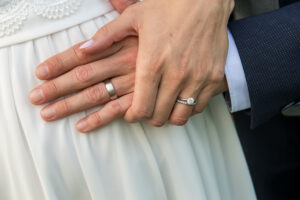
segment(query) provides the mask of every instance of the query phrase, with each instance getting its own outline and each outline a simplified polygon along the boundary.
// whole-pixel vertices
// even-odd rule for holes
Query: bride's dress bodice
[[[11,35],[17,31],[21,28],[23,23],[27,18],[29,14],[34,14],[38,16],[52,20],[53,19],[58,19],[72,14],[78,9],[81,4],[82,0],[0,0],[0,37]]]
[[[0,0],[0,48],[38,38],[78,25],[104,14],[108,16],[109,20],[115,18],[118,14],[113,8],[108,0]]]

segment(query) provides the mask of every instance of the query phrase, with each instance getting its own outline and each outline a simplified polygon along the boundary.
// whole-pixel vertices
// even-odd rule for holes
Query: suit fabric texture
[[[284,107],[292,102],[297,102],[300,98],[300,0],[264,0],[260,1],[250,0],[236,0],[236,6],[233,15],[234,20],[229,22],[229,27],[236,43],[245,73],[250,96],[251,110],[239,112],[234,114],[235,122],[248,164],[258,198],[263,200],[272,199],[300,199],[300,193],[297,186],[300,186],[300,126],[299,128],[300,117],[286,117],[282,116],[281,111]]]

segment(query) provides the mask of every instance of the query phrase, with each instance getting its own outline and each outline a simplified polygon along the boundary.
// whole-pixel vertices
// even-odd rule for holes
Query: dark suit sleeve
[[[249,91],[251,106],[251,119],[252,117],[251,127],[253,128],[267,121],[280,112],[283,107],[292,102],[300,100],[300,1],[271,12],[235,21],[229,22],[229,27],[235,40],[241,59],[245,73]]]

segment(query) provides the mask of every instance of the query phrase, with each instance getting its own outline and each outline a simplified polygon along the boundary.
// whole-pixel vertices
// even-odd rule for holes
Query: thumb
[[[133,13],[128,10],[114,20],[105,25],[100,29],[97,32],[92,38],[92,39],[87,41],[84,43],[79,47],[80,51],[84,54],[87,54],[98,53],[110,47],[113,43],[118,42],[129,36],[137,36],[137,33],[135,27],[135,22],[136,18],[135,18]]]
[[[137,2],[137,0],[110,0],[111,3],[116,10],[120,13],[121,13],[129,6]]]

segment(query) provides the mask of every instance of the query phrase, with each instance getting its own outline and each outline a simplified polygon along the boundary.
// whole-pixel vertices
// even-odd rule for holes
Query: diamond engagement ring
[[[111,81],[112,80],[107,80],[104,82],[105,86],[105,87],[108,93],[111,100],[113,100],[117,98],[117,97],[114,86],[113,85]]]
[[[176,101],[179,103],[187,105],[192,106],[196,105],[197,101],[193,98],[184,98],[178,97],[178,99]]]

